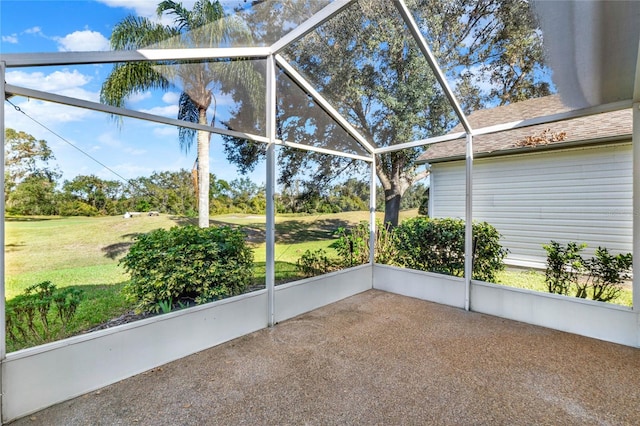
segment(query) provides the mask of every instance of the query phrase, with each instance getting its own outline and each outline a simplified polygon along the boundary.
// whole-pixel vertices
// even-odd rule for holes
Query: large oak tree
[[[426,61],[409,35],[392,1],[382,0],[360,0],[281,53],[303,75],[312,83],[367,140],[378,148],[447,133],[458,121]],[[550,93],[550,87],[545,78],[541,34],[526,0],[414,0],[407,2],[424,34],[461,101],[465,112],[493,105],[500,105]],[[281,74],[278,79],[278,137],[291,141],[358,153],[355,142],[288,78]],[[279,151],[280,183],[286,186],[305,178],[307,186],[323,185],[338,175],[363,170],[360,163],[354,160],[284,147]],[[385,194],[385,222],[397,225],[401,198],[410,186],[426,176],[427,172],[416,169],[415,160],[425,148],[414,148],[377,156],[376,173]],[[239,165],[241,171],[251,170],[264,156],[264,145],[228,138],[225,143],[228,159]],[[246,17],[249,23],[266,28],[287,23],[287,13],[300,13],[300,2],[281,0],[276,14],[265,8],[248,9]]]

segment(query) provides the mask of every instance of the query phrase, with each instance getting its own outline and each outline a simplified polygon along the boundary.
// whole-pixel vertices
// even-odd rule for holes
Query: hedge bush
[[[310,250],[306,250],[298,260],[296,266],[297,270],[305,277],[311,277],[328,273],[333,271],[339,269],[340,265],[334,259],[330,258],[325,249],[318,249],[314,251]]]
[[[549,293],[568,295],[570,291],[573,287],[577,287],[577,297],[586,297],[586,289],[582,289],[578,286],[580,274],[584,273],[584,260],[580,254],[587,244],[579,244],[575,242],[569,242],[566,247],[561,246],[558,242],[552,240],[549,245],[542,245],[547,253],[547,265],[545,273],[545,282]]]
[[[595,252],[595,256],[588,259],[582,258],[581,251],[588,246],[584,243],[569,242],[564,246],[553,240],[547,245],[542,246],[547,252],[547,264],[545,276],[548,292],[565,295],[574,295],[579,298],[588,298],[593,300],[607,302],[616,299],[621,293],[624,283],[631,278],[631,271],[633,262],[632,253],[611,254],[606,247],[598,247]]]
[[[125,287],[124,291],[128,299],[135,303],[137,312],[159,311],[162,303],[182,304],[186,302],[200,304],[230,296],[241,294],[250,283],[253,275],[253,252],[246,243],[244,233],[240,230],[228,226],[204,228],[187,226],[172,228],[168,230],[160,229],[138,236],[127,254],[120,262],[131,276],[131,280]]]
[[[338,240],[331,245],[338,253],[342,261],[342,266],[347,267],[365,264],[370,261],[370,250],[369,241],[370,229],[369,222],[362,222],[350,229],[340,228],[337,230]],[[394,230],[383,225],[381,221],[376,220],[376,232],[374,246],[375,262],[382,264],[397,264],[398,252]]]
[[[416,217],[403,222],[394,230],[395,234],[399,256],[398,262],[403,266],[414,269],[427,271],[462,277],[464,273],[465,249],[464,251],[465,224],[463,220],[447,218],[441,219],[432,219],[425,217]],[[485,222],[473,224],[474,253],[473,258],[474,265],[473,279],[489,282],[496,282],[498,272],[504,269],[503,260],[508,251],[499,244],[500,234],[493,226]]]

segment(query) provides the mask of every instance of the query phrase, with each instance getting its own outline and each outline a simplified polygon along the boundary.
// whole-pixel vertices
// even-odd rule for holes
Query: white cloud
[[[24,113],[49,127],[55,125],[70,122],[78,122],[96,113],[92,111],[53,103],[35,100],[18,100],[24,98],[12,98],[11,101],[21,109]],[[17,112],[13,114],[14,109],[10,108],[6,117],[6,126],[23,130],[27,127],[32,128],[34,123],[23,114]]]
[[[80,87],[84,86],[91,81],[91,77],[81,73],[77,70],[62,69],[64,70],[55,71],[49,74],[46,74],[40,71],[35,72],[15,71],[6,72],[6,79],[7,83],[39,90],[52,92],[56,93],[63,90]]]
[[[131,142],[126,142],[115,136],[112,132],[108,132],[100,135],[97,139],[101,144],[108,147],[112,151],[117,150],[122,152],[128,156],[137,156],[142,155],[147,153],[146,149],[137,148],[131,146]],[[101,149],[101,146],[96,148]]]
[[[18,43],[18,39],[17,34],[13,33],[13,34],[5,36],[2,36],[2,41],[5,42],[12,44],[16,44]]]
[[[147,176],[151,174],[155,170],[151,167],[145,166],[144,165],[127,162],[128,163],[123,163],[112,166],[109,167],[120,175],[128,179],[132,179],[141,176]],[[112,180],[117,178],[112,173],[104,169],[97,174],[102,178]]]
[[[162,101],[168,104],[178,104],[180,96],[180,93],[176,92],[168,92],[162,95]]]
[[[153,107],[155,108],[141,110],[141,112],[172,118],[176,118],[178,113],[178,105],[168,105],[170,106]]]
[[[24,31],[25,34],[42,34],[42,31],[40,27],[36,26],[25,30]]]
[[[61,95],[88,101],[95,102],[99,102],[99,92],[95,92],[89,91],[79,87],[70,88],[61,90],[60,89],[57,93]]]
[[[119,148],[123,145],[121,141],[118,139],[114,137],[112,133],[104,133],[99,136],[98,136],[97,140],[102,144],[107,146],[111,148]]]
[[[130,9],[134,11],[137,16],[139,16],[151,18],[156,16],[157,2],[153,1],[145,0],[97,0],[100,2],[110,7],[117,8],[121,8]]]
[[[149,91],[147,91],[143,93],[137,92],[132,94],[127,98],[127,102],[132,103],[137,103],[150,98],[152,97],[152,93]]]
[[[7,83],[38,90],[95,102],[99,101],[99,93],[90,91],[82,88],[92,80],[93,77],[83,74],[77,70],[62,69],[48,74],[39,71],[35,72],[11,71],[6,74],[6,79]]]
[[[148,0],[97,0],[100,2],[110,7],[117,8],[123,8],[131,10],[134,15],[147,18],[153,21],[158,21],[157,14],[157,2]],[[160,22],[165,25],[172,25],[175,17],[164,14],[159,21]],[[186,0],[181,2],[184,7],[191,10],[196,0]]]
[[[216,101],[215,105],[219,107],[222,106],[232,106],[237,104],[234,100],[232,95],[230,94],[214,93],[216,100]],[[212,108],[214,106],[213,102],[212,104]]]
[[[143,155],[147,153],[147,150],[134,148],[132,147],[125,147],[123,151],[129,155],[135,155],[133,156]]]
[[[154,136],[165,138],[163,137],[170,137],[172,136],[177,138],[178,136],[178,131],[176,127],[172,126],[154,126],[152,132]]]
[[[58,49],[61,51],[105,51],[110,49],[109,40],[100,33],[86,29],[82,31],[76,31],[63,37],[54,37],[54,39],[58,44]]]

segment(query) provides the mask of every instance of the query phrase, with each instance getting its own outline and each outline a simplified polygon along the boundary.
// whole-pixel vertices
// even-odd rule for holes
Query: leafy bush
[[[171,300],[176,302],[191,301],[200,304],[230,296],[241,294],[251,281],[253,272],[253,253],[246,243],[244,232],[227,226],[221,227],[199,228],[193,226],[173,227],[169,230],[160,229],[138,236],[128,253],[120,262],[131,276],[131,280],[125,287],[125,296],[135,304],[138,312],[159,310],[159,302]]]
[[[328,256],[327,252],[323,249],[319,249],[315,251],[306,250],[297,262],[297,269],[306,277],[310,277],[327,273],[338,269],[337,262],[330,258]]]
[[[465,224],[463,220],[447,218],[441,219],[432,219],[424,217],[417,217],[405,221],[395,229],[399,254],[398,262],[404,267],[456,276],[464,276],[464,256]],[[504,269],[503,260],[508,251],[499,244],[500,235],[494,227],[486,222],[473,224],[474,251],[473,259],[474,265],[473,279],[491,282],[497,281],[497,273]]]
[[[570,290],[573,286],[577,287],[577,297],[586,297],[586,289],[578,287],[578,280],[580,275],[584,270],[584,262],[580,254],[587,244],[578,244],[574,242],[569,242],[566,247],[562,247],[557,241],[551,241],[551,243],[543,246],[547,253],[547,267],[545,273],[545,282],[550,293],[568,295]]]
[[[364,264],[370,262],[370,250],[369,241],[370,231],[368,222],[362,222],[349,230],[340,227],[337,232],[339,237],[332,247],[336,249],[341,259],[343,266],[347,267]],[[376,232],[374,246],[375,262],[383,264],[397,264],[398,252],[395,235],[393,230],[383,225],[381,221],[376,221]]]
[[[609,301],[618,297],[622,288],[624,281],[630,279],[630,274],[633,262],[631,253],[612,255],[606,248],[598,247],[593,258],[586,261],[586,267],[589,272],[588,279],[591,299],[601,301]]]
[[[610,301],[618,297],[621,291],[624,281],[630,279],[630,273],[632,265],[632,253],[614,255],[609,253],[608,249],[599,246],[595,253],[595,257],[584,259],[580,253],[587,245],[570,242],[564,247],[554,240],[548,245],[543,246],[547,253],[547,264],[545,276],[545,280],[549,292],[564,295],[569,295],[575,291],[575,296],[579,298],[588,298],[599,301]]]
[[[82,298],[82,291],[74,288],[57,289],[50,281],[45,281],[29,287],[23,293],[6,302],[6,330],[9,350],[14,350],[34,344],[39,344],[54,340],[63,336],[67,331],[69,323],[73,320]]]

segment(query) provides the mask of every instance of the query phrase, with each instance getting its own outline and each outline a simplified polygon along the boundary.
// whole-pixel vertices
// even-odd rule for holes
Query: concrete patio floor
[[[372,290],[174,362],[15,421],[12,425],[188,425],[383,424],[424,424],[550,425],[573,424],[623,425],[640,424],[640,350],[382,292]]]

